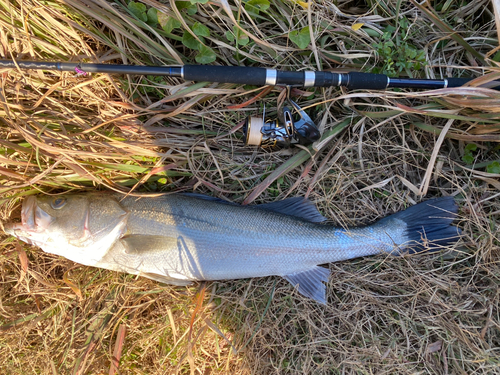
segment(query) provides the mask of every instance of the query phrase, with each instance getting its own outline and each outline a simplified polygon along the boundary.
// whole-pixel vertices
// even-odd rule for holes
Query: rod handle
[[[207,81],[211,82],[243,84],[259,86],[266,85],[272,85],[314,87],[323,87],[338,86],[342,84],[342,75],[336,73],[326,72],[298,71],[282,71],[278,70],[254,67],[224,66],[198,65],[185,65],[183,76],[185,80],[200,81]]]
[[[388,86],[389,81],[387,76],[383,74],[365,73],[359,72],[349,72],[348,75],[348,81],[345,86],[351,90],[359,89],[370,90],[385,90]]]
[[[196,65],[195,65],[183,65],[183,78],[190,81],[203,81],[225,83],[231,83],[253,85],[259,86],[266,85],[266,68],[251,67],[229,66]]]

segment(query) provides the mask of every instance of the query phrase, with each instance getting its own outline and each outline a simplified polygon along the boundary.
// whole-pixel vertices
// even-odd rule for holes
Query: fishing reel
[[[294,144],[298,144],[306,146],[311,144],[319,139],[321,135],[319,130],[312,120],[301,108],[298,104],[288,98],[288,101],[295,110],[297,114],[295,120],[291,109],[286,106],[278,110],[277,118],[273,119],[265,119],[265,111],[261,117],[248,117],[245,122],[243,129],[246,145],[256,145],[265,148],[288,148]]]

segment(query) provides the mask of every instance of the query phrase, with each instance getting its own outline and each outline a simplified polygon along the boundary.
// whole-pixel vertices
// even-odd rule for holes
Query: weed
[[[469,145],[468,143],[464,150],[464,156],[463,154],[462,159],[466,164],[470,165],[473,164],[474,160],[473,152],[477,150],[477,145],[475,144],[470,143]]]
[[[390,76],[396,77],[403,73],[410,77],[419,77],[426,64],[426,60],[425,51],[419,49],[410,43],[412,30],[411,31],[409,20],[404,17],[400,19],[397,27],[389,25],[384,28],[383,33],[378,43],[373,44],[373,48],[377,51],[378,58],[383,67],[374,67],[372,71],[375,73],[381,73]]]

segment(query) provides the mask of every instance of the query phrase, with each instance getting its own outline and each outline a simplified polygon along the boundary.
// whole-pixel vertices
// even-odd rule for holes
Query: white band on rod
[[[266,69],[266,85],[276,85],[277,81],[277,71],[273,69]]]
[[[311,71],[305,71],[304,74],[304,87],[314,87],[315,81],[315,72]]]

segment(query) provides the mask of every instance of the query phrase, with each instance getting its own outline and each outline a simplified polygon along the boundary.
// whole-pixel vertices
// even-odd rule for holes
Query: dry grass
[[[454,194],[461,206],[459,224],[465,235],[458,247],[438,254],[398,258],[378,256],[329,265],[333,275],[328,286],[328,306],[321,306],[296,294],[287,282],[274,278],[207,283],[206,289],[169,287],[146,279],[80,266],[3,236],[0,260],[0,361],[4,374],[145,374],[196,373],[267,374],[272,373],[309,374],[487,374],[500,373],[500,281],[498,228],[500,184],[493,162],[500,159],[500,98],[498,92],[482,88],[447,89],[436,92],[347,93],[336,89],[313,90],[295,99],[312,113],[328,139],[314,149],[268,152],[244,147],[236,127],[246,115],[275,108],[278,88],[255,103],[237,110],[227,108],[254,98],[263,88],[184,82],[180,80],[106,76],[76,77],[65,72],[1,71],[0,182],[3,222],[16,215],[21,197],[31,194],[97,188],[150,193],[193,190],[242,203],[271,201],[290,196],[309,196],[334,223],[341,226],[364,225],[425,198]],[[194,63],[196,53],[180,44],[183,29],[199,21],[212,32],[203,42],[216,51],[218,64],[257,65],[288,69],[364,69],[385,66],[376,47],[387,24],[400,27],[393,33],[425,53],[426,66],[414,76],[482,76],[486,81],[498,78],[498,41],[490,1],[432,3],[436,9],[418,8],[418,4],[387,0],[379,2],[317,2],[306,8],[294,1],[272,2],[268,11],[252,14],[238,2],[198,4],[196,15],[172,11],[172,3],[149,0],[144,3],[174,17],[182,13],[184,25],[169,34],[131,17],[123,3],[100,0],[0,0],[0,53],[5,59],[76,60],[144,64]],[[298,50],[286,35],[310,25],[314,40],[305,50]],[[237,45],[224,37],[237,23],[250,35],[249,45]],[[462,160],[470,143],[477,144],[471,164]],[[113,366],[113,357],[119,357],[118,373]],[[407,28],[401,27],[401,16],[409,20]]]

